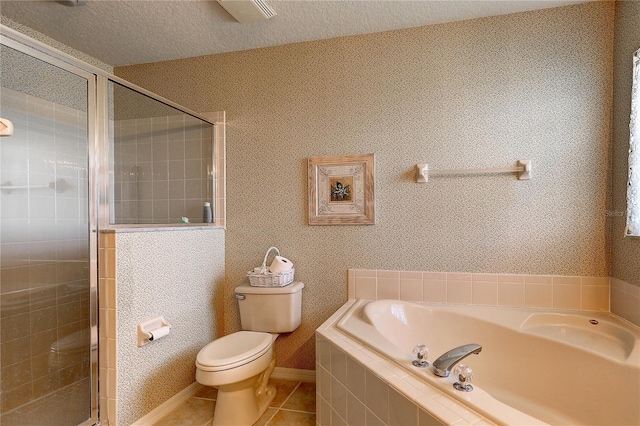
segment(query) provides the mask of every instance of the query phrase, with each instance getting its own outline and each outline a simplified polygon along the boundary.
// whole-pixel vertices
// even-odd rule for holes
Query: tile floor
[[[280,379],[271,379],[270,384],[276,387],[276,395],[270,406],[260,419],[253,426],[282,426],[286,425],[315,426],[315,412],[316,406],[315,395],[315,383],[300,382]],[[153,425],[156,426],[209,426],[212,420],[217,393],[216,389],[204,386],[198,393]]]

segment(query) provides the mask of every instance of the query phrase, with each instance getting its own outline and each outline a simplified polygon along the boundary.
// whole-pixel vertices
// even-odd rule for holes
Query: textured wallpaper
[[[113,67],[98,60],[88,55],[59,42],[54,39],[4,16],[0,16],[0,23],[8,27],[39,41],[44,43],[94,66],[108,72],[113,72]]]
[[[49,102],[87,113],[87,80],[84,78],[47,63],[6,46],[2,45],[0,52],[0,63],[3,64],[2,71],[2,86]]]
[[[156,232],[116,233],[117,317],[117,411],[118,425],[129,425],[195,381],[195,360],[198,352],[207,344],[222,334],[219,317],[223,311],[222,298],[224,275],[224,230],[219,229]],[[162,315],[172,325],[171,332],[167,337],[142,347],[137,346],[137,323]]]
[[[296,264],[296,279],[304,282],[302,327],[275,342],[279,366],[314,369],[313,331],[347,299],[347,268],[600,276],[609,276],[607,231],[608,169],[610,161],[614,3],[595,3],[366,35],[362,35],[115,69],[117,75],[197,111],[223,110],[227,111],[227,199],[225,333],[239,329],[238,310],[232,288],[247,281],[244,273],[260,263],[267,247],[275,245]],[[376,153],[376,225],[363,226],[307,226],[307,157],[367,153]],[[533,160],[533,179],[519,182],[513,175],[433,178],[428,184],[415,184],[414,165],[425,161],[433,168],[512,167],[519,158]]]
[[[613,191],[612,232],[611,236],[612,246],[612,276],[640,287],[640,269],[637,262],[640,257],[640,238],[634,237],[625,237],[626,201],[628,170],[629,128],[633,63],[633,54],[640,46],[640,1],[622,1],[616,3],[615,34],[614,98],[613,133]]]

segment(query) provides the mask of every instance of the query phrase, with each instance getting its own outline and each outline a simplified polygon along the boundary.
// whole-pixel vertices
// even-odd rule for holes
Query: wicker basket
[[[247,275],[250,281],[250,285],[256,287],[282,287],[288,285],[293,281],[295,269],[293,268],[288,271],[280,273],[275,273],[267,272],[266,262],[270,252],[274,250],[278,256],[280,255],[279,250],[275,247],[270,247],[265,255],[260,272],[259,273],[253,272],[248,272]]]

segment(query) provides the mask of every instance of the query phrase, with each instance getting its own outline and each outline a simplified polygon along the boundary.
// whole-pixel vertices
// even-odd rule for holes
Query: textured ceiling
[[[214,1],[186,0],[177,1],[165,0],[88,0],[84,6],[68,7],[54,1],[12,1],[0,0],[0,13],[14,21],[29,27],[112,66],[119,66],[175,59],[337,37],[433,24],[580,3],[585,0],[500,0],[496,1],[428,0],[413,1],[405,0],[269,0],[270,4],[278,15],[270,20],[240,25]]]

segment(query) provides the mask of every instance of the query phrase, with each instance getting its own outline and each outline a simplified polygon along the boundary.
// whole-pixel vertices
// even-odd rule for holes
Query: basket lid
[[[275,287],[262,287],[247,285],[242,285],[235,288],[235,293],[240,294],[284,294],[295,293],[302,290],[304,283],[300,282],[293,282],[285,286]]]

